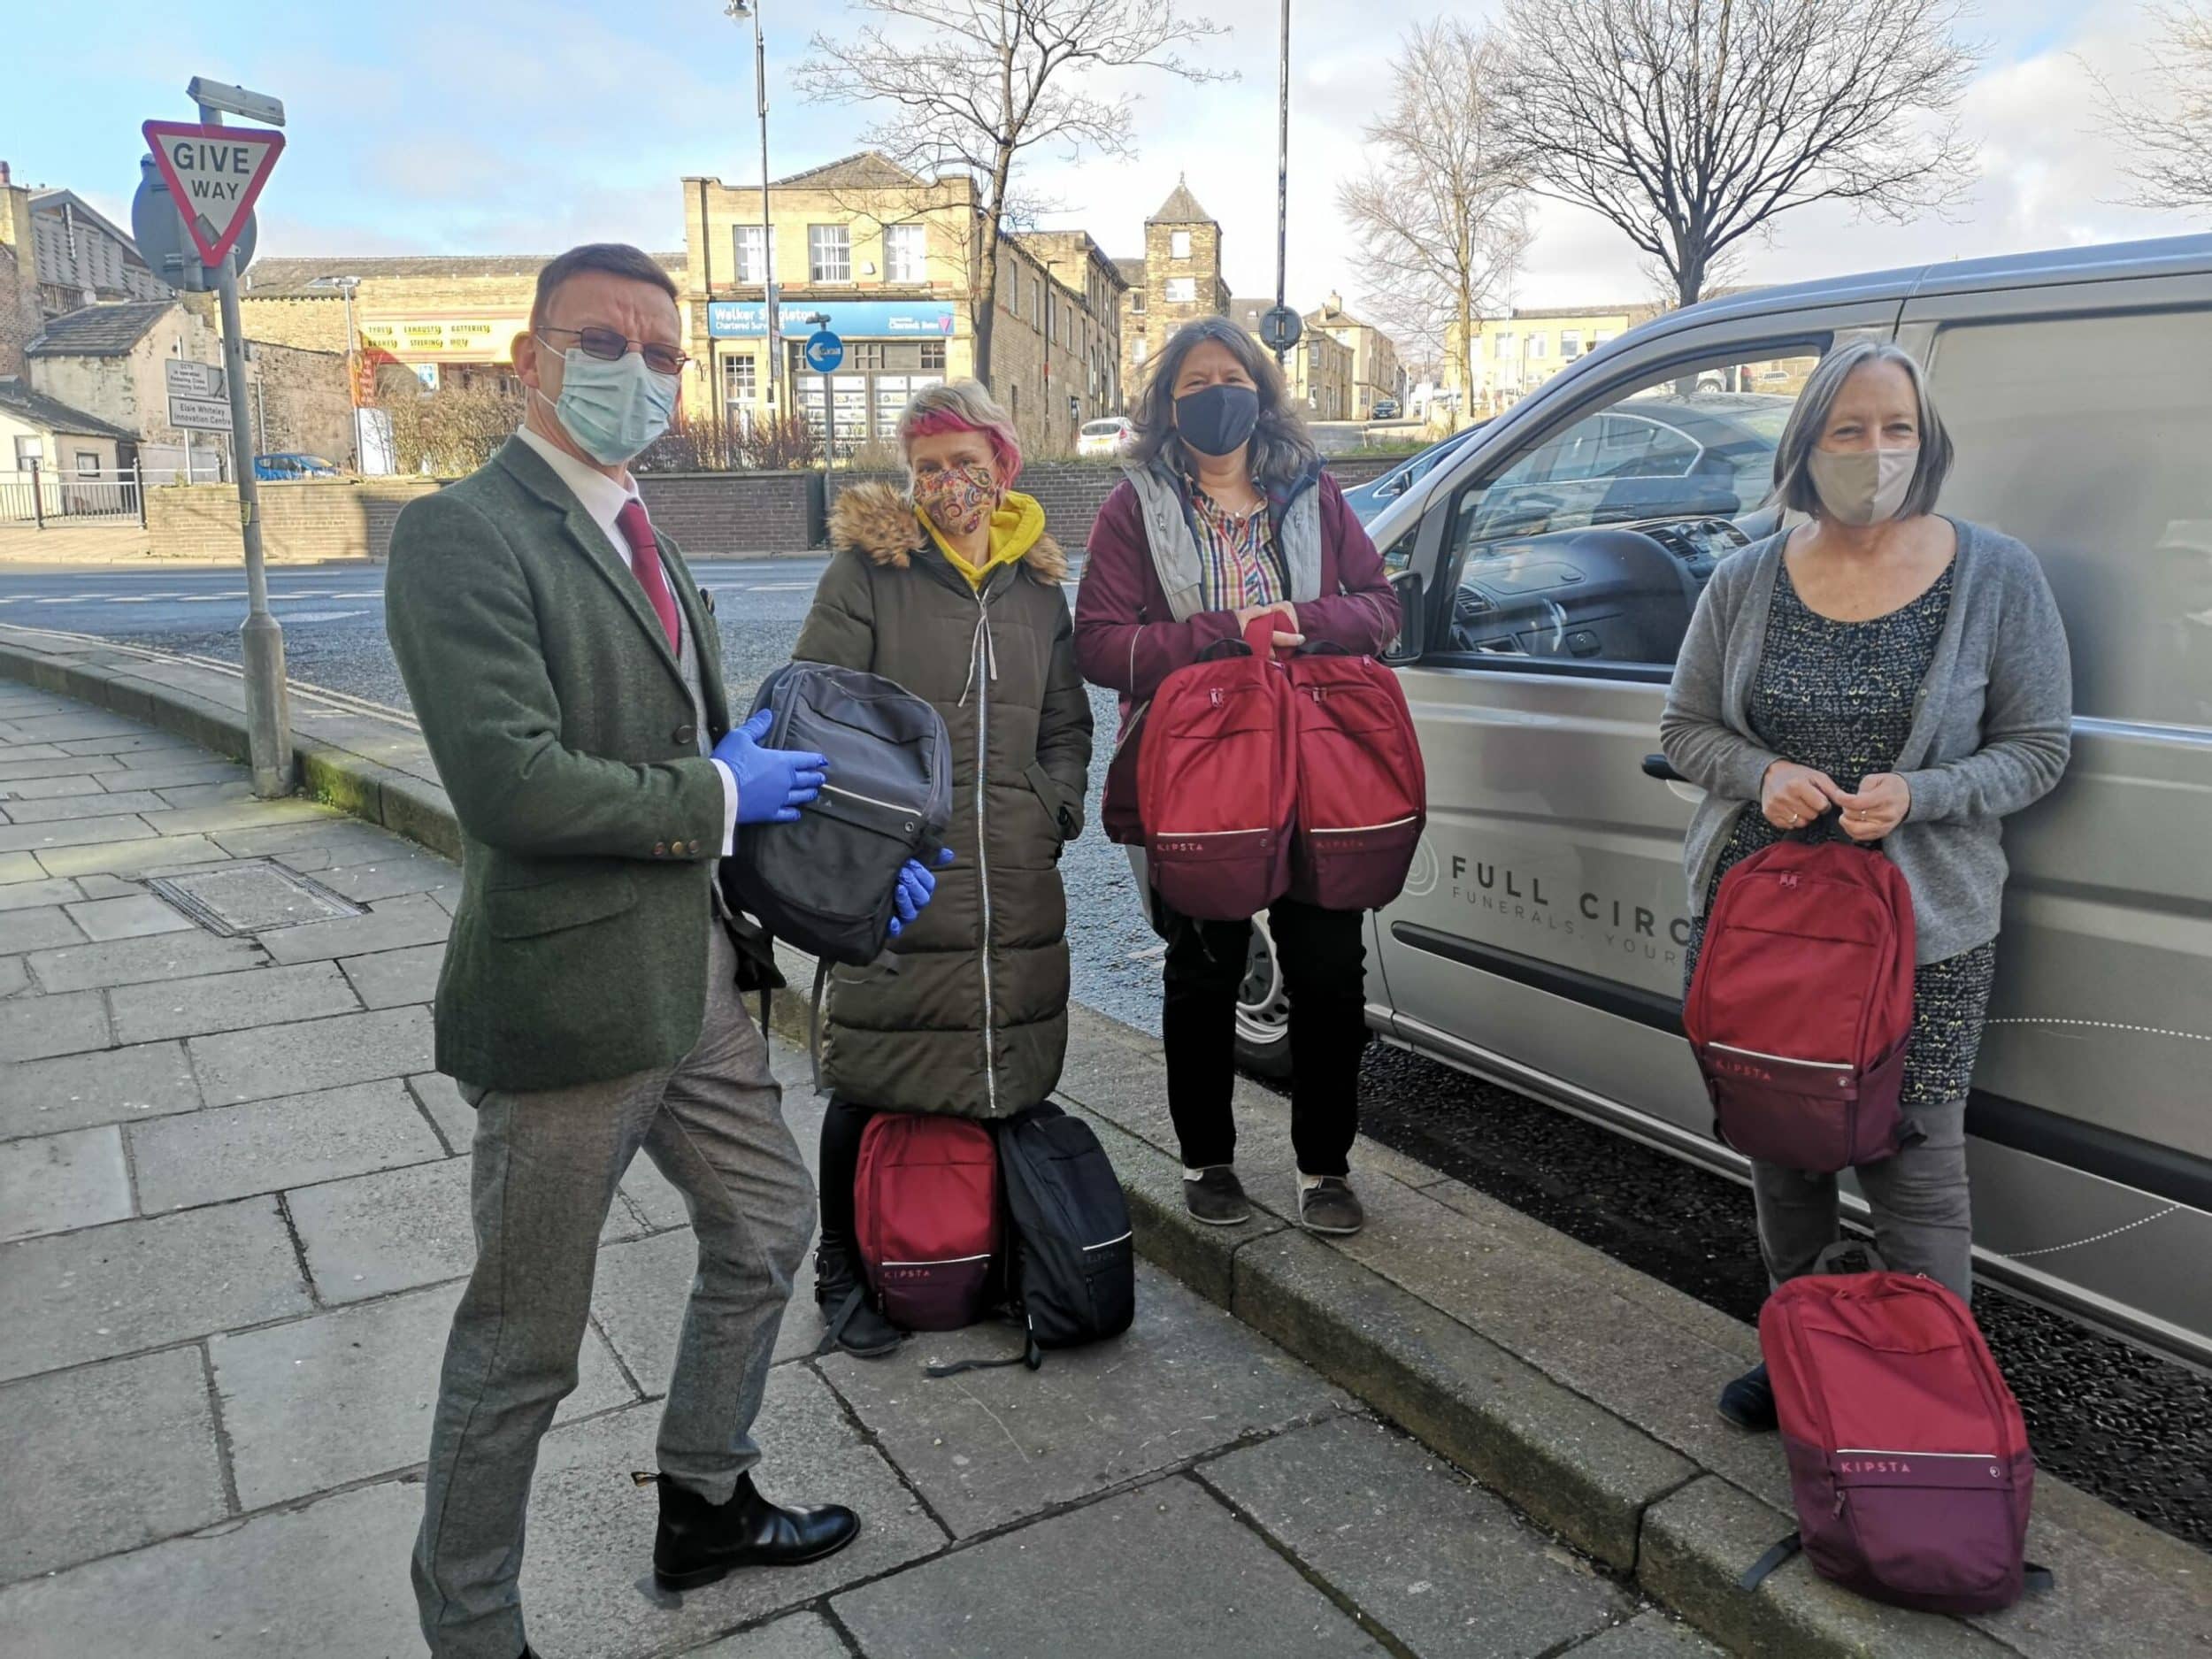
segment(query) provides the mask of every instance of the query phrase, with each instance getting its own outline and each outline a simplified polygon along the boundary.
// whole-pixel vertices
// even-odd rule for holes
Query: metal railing
[[[0,472],[0,524],[31,525],[42,529],[60,524],[87,522],[146,524],[142,471],[135,462],[127,469],[55,470],[33,460],[27,469]]]

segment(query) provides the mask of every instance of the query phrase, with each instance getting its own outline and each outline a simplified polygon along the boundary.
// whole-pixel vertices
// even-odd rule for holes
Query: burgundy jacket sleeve
[[[1325,575],[1333,565],[1336,584],[1320,598],[1295,605],[1299,628],[1310,642],[1330,643],[1355,655],[1373,655],[1384,650],[1397,635],[1402,621],[1398,599],[1376,549],[1333,477],[1324,472],[1317,483]]]
[[[1151,569],[1150,556],[1133,488],[1125,482],[1117,487],[1101,510],[1090,535],[1076,606],[1074,631],[1078,664],[1085,680],[1143,702],[1171,672],[1194,661],[1214,644],[1238,637],[1232,612],[1205,612],[1180,623],[1168,617]]]

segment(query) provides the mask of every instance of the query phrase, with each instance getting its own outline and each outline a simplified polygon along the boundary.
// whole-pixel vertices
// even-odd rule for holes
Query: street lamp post
[[[360,471],[362,460],[359,343],[355,323],[354,298],[361,280],[355,274],[318,277],[309,286],[333,288],[341,295],[344,309],[346,340],[346,356],[349,380],[349,399],[352,411],[352,437],[355,471]]]
[[[733,19],[750,19],[753,25],[757,113],[760,129],[761,170],[762,250],[769,415],[772,422],[779,411],[779,390],[781,376],[778,291],[774,268],[768,140],[768,102],[766,93],[764,45],[760,19],[761,0],[728,0],[726,13]]]
[[[1286,305],[1287,152],[1290,72],[1290,0],[1282,0],[1279,76],[1279,199],[1277,310]],[[1277,350],[1279,365],[1286,365],[1287,345]]]

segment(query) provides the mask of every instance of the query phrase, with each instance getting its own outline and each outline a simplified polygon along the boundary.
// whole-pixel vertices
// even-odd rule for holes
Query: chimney
[[[0,160],[0,188],[4,188],[12,181],[9,164],[4,160]]]

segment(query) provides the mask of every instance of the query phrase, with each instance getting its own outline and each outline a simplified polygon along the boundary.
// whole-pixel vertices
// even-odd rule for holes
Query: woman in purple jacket
[[[1249,334],[1221,317],[1186,324],[1160,352],[1138,404],[1128,475],[1104,503],[1090,536],[1073,626],[1078,663],[1087,680],[1121,694],[1122,734],[1108,778],[1102,818],[1112,840],[1141,843],[1134,769],[1145,709],[1166,676],[1240,635],[1254,617],[1278,612],[1277,647],[1329,644],[1358,655],[1380,652],[1398,633],[1399,608],[1376,550],[1322,465],[1275,363]],[[1364,1215],[1346,1178],[1357,1122],[1357,1064],[1365,1040],[1363,913],[1327,910],[1285,897],[1269,907],[1270,926],[1290,1004],[1294,1138],[1302,1223],[1317,1233],[1356,1233]],[[1167,941],[1162,1023],[1171,1113],[1184,1159],[1186,1203],[1196,1219],[1223,1225],[1244,1222],[1251,1213],[1233,1167],[1233,1013],[1250,947],[1250,921],[1194,920],[1173,912],[1155,892],[1148,896],[1153,923]]]

